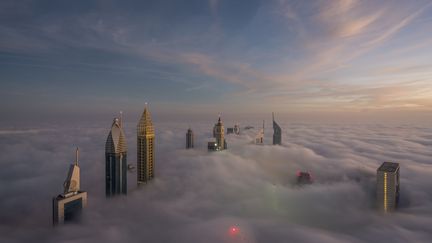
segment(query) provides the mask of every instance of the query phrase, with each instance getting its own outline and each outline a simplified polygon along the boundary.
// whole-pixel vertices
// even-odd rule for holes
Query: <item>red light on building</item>
[[[235,226],[231,226],[233,227],[230,227],[229,231],[231,235],[235,235],[239,233],[239,228]]]

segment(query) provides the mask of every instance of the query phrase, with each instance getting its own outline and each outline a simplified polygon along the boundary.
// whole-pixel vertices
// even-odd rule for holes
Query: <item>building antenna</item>
[[[274,123],[274,112],[272,112],[272,119]]]
[[[79,154],[79,149],[77,146],[76,150],[76,154],[75,165],[78,166]]]
[[[120,113],[120,119],[119,124],[120,122],[120,127],[122,127],[123,116],[123,112],[121,110]]]

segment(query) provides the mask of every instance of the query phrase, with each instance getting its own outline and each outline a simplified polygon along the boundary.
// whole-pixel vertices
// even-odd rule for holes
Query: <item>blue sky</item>
[[[400,0],[384,1],[353,0],[275,1],[240,0],[178,1],[6,1],[0,2],[0,79],[2,84],[0,109],[16,117],[21,115],[110,114],[119,110],[132,113],[142,110],[144,102],[149,102],[154,113],[264,113],[272,110],[281,113],[293,112],[316,113],[351,113],[367,111],[376,114],[401,112],[430,113],[432,102],[432,2],[425,0],[404,1]]]

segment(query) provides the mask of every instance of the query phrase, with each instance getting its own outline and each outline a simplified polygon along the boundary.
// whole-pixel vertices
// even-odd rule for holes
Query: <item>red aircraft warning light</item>
[[[229,229],[231,235],[235,235],[239,233],[239,228],[235,226],[230,227],[230,231]]]

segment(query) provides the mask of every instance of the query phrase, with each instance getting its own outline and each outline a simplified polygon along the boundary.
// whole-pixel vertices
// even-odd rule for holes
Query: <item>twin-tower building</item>
[[[106,196],[109,197],[120,194],[127,194],[127,173],[128,169],[127,160],[127,150],[126,139],[121,118],[115,118],[106,141],[105,152]],[[154,128],[151,119],[147,104],[137,126],[137,181],[138,185],[143,184],[154,178],[154,165],[155,161],[154,154],[154,141],[155,137]]]

